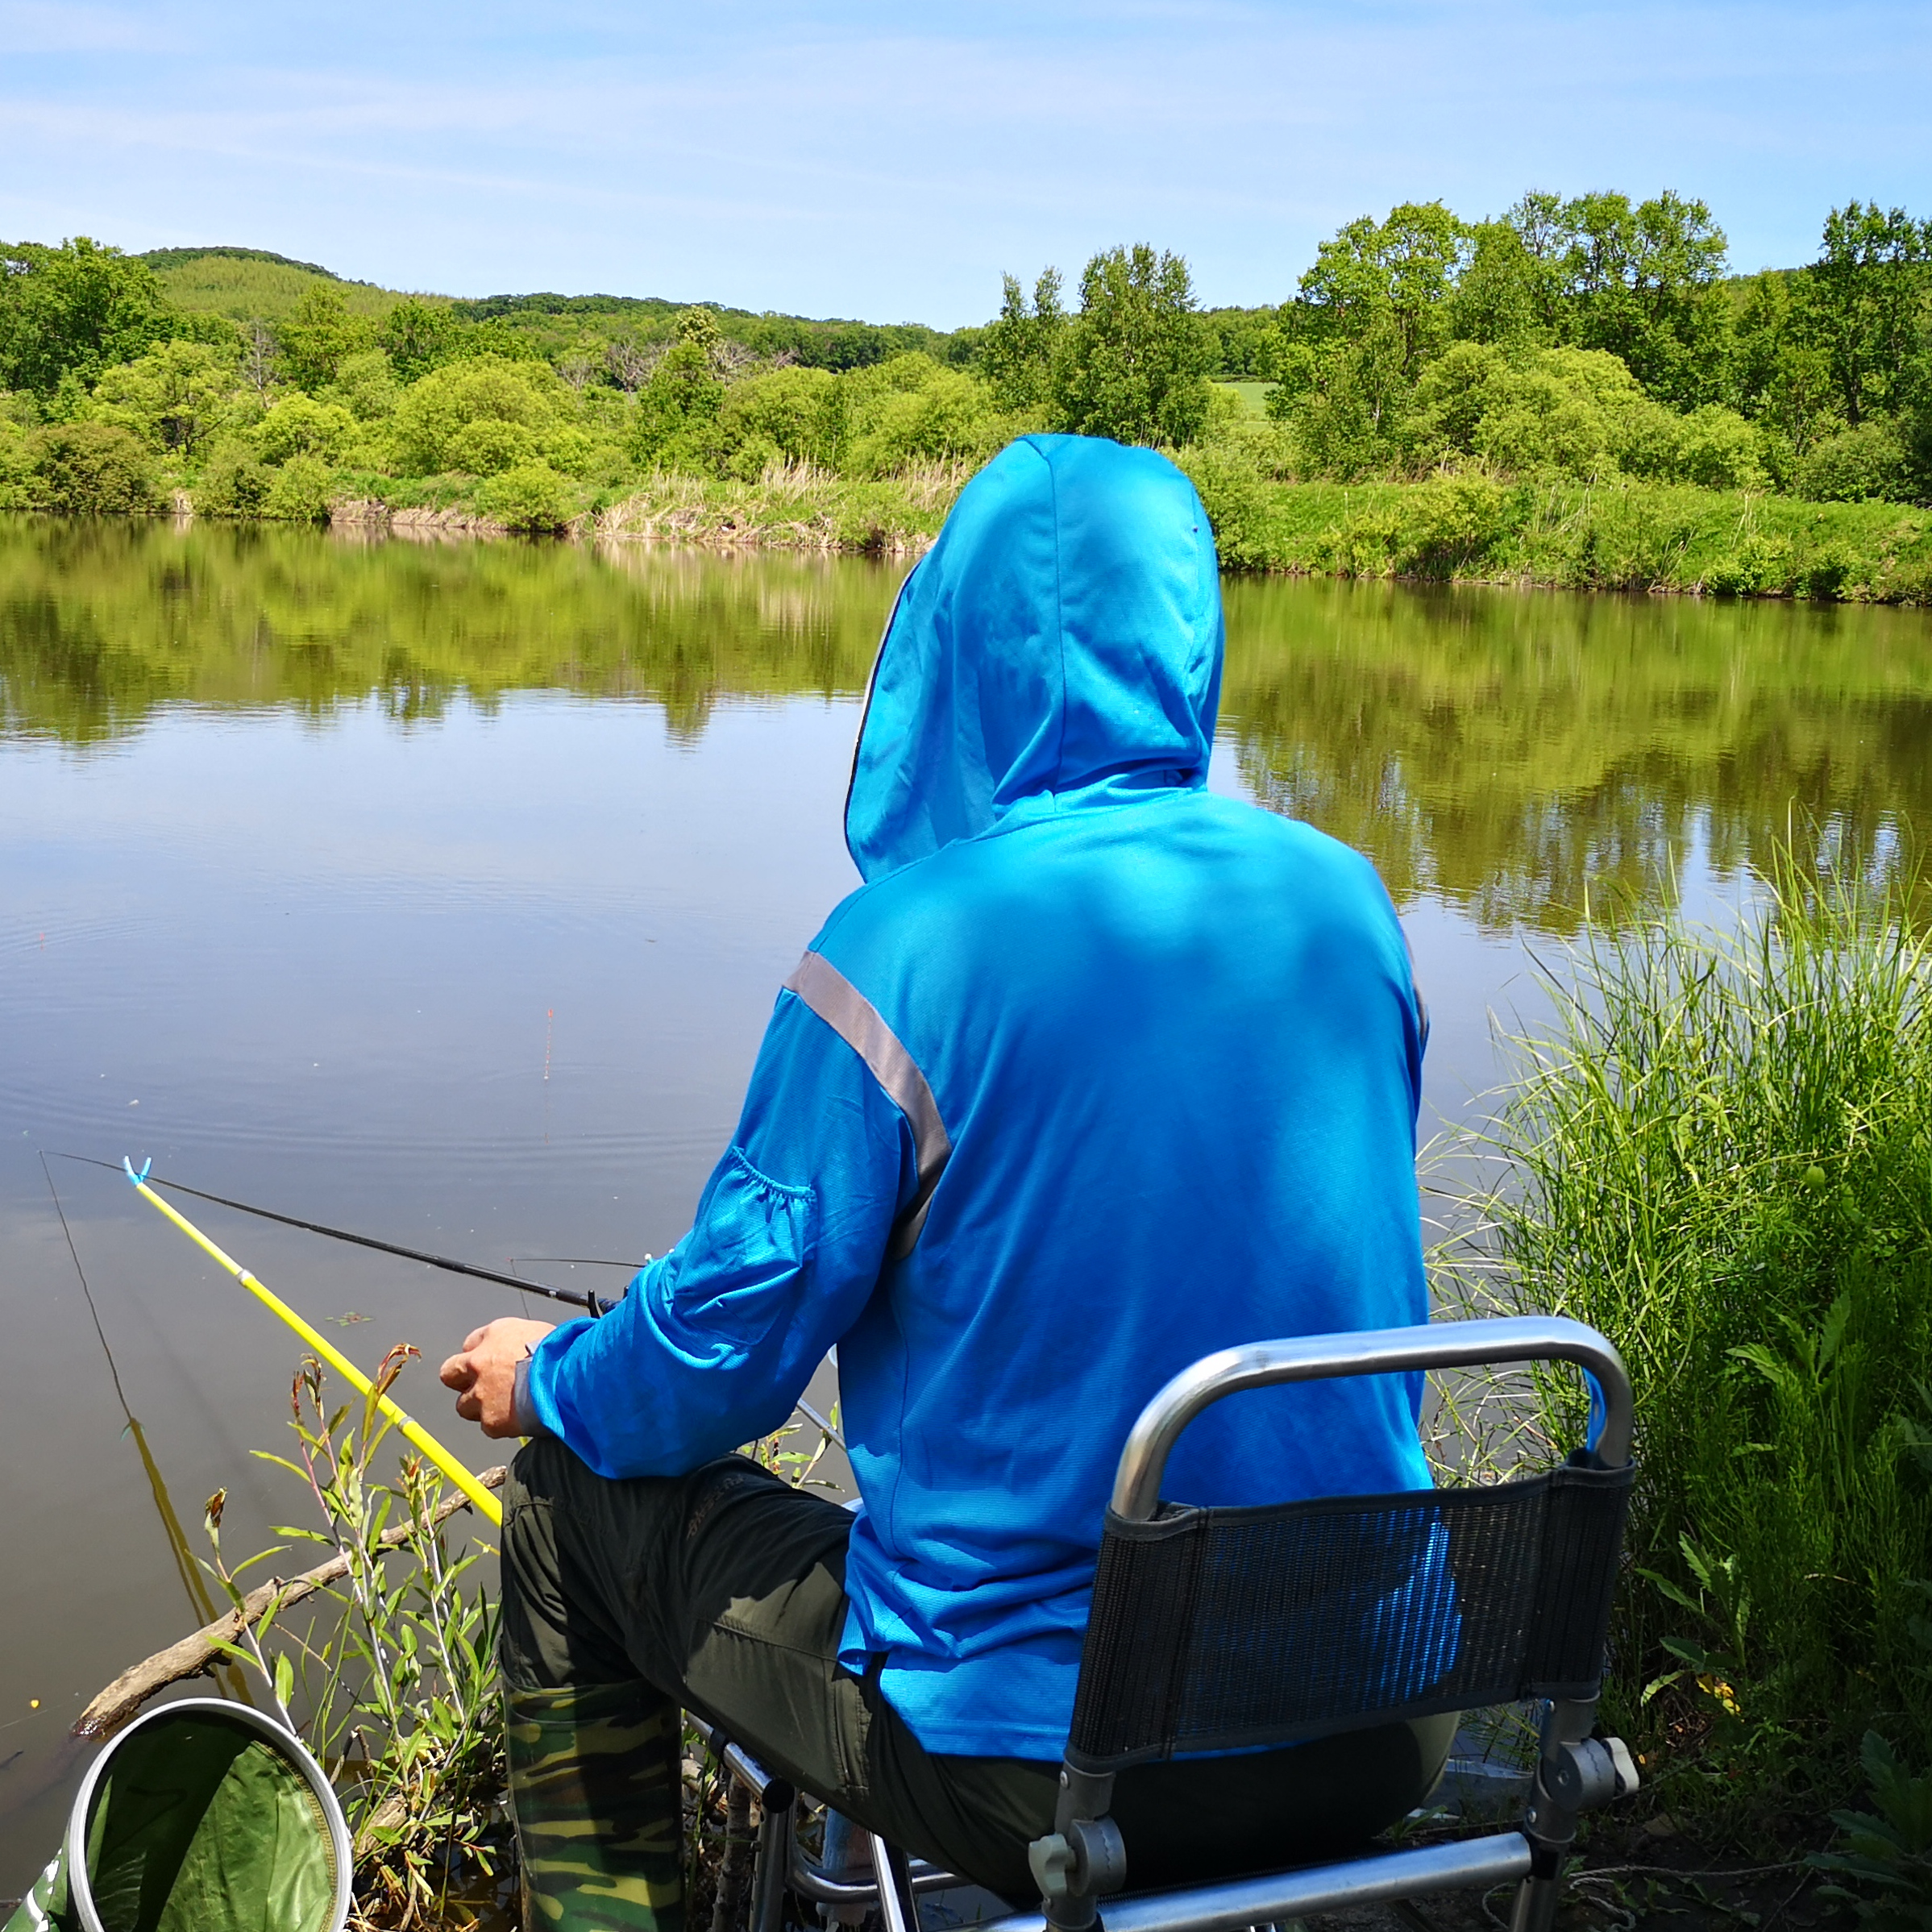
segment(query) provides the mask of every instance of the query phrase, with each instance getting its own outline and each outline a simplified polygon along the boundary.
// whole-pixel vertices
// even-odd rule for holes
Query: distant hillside
[[[272,322],[289,314],[308,289],[325,283],[339,290],[351,313],[379,319],[386,317],[402,297],[401,293],[339,277],[319,265],[300,262],[268,251],[233,247],[158,250],[142,256],[181,308],[193,312],[214,313],[239,322],[258,317]]]
[[[289,316],[307,291],[323,283],[339,292],[351,313],[380,321],[405,298],[405,292],[339,277],[326,268],[264,250],[225,247],[156,250],[143,256],[181,308],[244,321],[258,317],[272,323]],[[463,299],[428,294],[422,298],[447,306],[462,322],[506,328],[550,359],[582,348],[599,354],[614,339],[650,342],[668,336],[675,314],[693,304],[666,298],[594,294],[576,296],[546,292]],[[878,325],[842,318],[812,318],[710,303],[725,336],[766,355],[787,351],[803,363],[838,369],[864,366],[895,352],[915,348],[954,361],[970,353],[978,330],[946,334],[919,324]]]

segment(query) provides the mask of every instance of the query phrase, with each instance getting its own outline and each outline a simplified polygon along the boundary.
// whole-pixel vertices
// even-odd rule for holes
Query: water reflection
[[[560,689],[605,700],[646,698],[662,705],[674,734],[698,734],[719,696],[833,695],[862,688],[900,569],[791,555],[733,556],[618,546],[599,552],[563,544],[348,542],[301,530],[0,518],[0,732],[93,745],[138,729],[158,704],[291,707],[320,718],[347,700],[373,696],[396,719],[438,717],[459,694],[484,708],[509,691]]]
[[[1371,853],[1399,902],[1425,893],[1461,908],[1483,925],[1573,931],[1591,891],[1654,894],[1694,845],[1718,874],[1755,865],[1793,823],[1808,828],[1818,862],[1875,875],[1893,866],[1913,831],[1932,822],[1932,620],[1917,611],[1244,580],[1226,585],[1230,646],[1224,720],[1239,740],[1243,773],[1255,794]]]
[[[1822,860],[1879,873],[1932,816],[1932,621],[1917,612],[1244,580],[1227,584],[1229,645],[1223,724],[1253,794],[1329,829],[1373,855],[1399,900],[1439,896],[1489,929],[1574,929],[1591,890],[1655,893],[1693,842],[1720,874],[1753,865],[1794,819],[1818,826]],[[487,710],[504,692],[542,688],[660,704],[674,736],[695,739],[720,699],[862,691],[900,570],[850,560],[548,546],[341,542],[304,531],[15,520],[0,522],[0,732],[88,747],[139,729],[159,704],[289,708],[317,718],[370,698],[397,721],[438,717],[459,696]]]

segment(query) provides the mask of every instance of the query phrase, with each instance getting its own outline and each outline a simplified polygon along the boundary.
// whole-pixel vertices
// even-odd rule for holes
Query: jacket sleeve
[[[907,1122],[857,1053],[791,991],[781,993],[762,1045],[736,1135],[704,1188],[692,1228],[670,1253],[641,1271],[622,1303],[603,1317],[567,1323],[539,1343],[518,1382],[519,1410],[529,1424],[557,1435],[593,1470],[610,1477],[679,1474],[781,1426],[827,1351],[856,1320],[877,1284],[895,1218],[917,1186],[916,1161]]]

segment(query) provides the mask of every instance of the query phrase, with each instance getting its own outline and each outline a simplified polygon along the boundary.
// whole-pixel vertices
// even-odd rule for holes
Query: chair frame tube
[[[1531,1869],[1531,1846],[1521,1833],[1511,1831],[1472,1840],[1390,1852],[1310,1868],[1158,1893],[1122,1896],[1104,1901],[1105,1932],[1229,1932],[1420,1895],[1455,1890],[1488,1889],[1523,1879]],[[985,1922],[974,1932],[1046,1932],[1043,1913],[1036,1909]]]
[[[1628,1373],[1615,1348],[1594,1330],[1566,1318],[1531,1316],[1428,1323],[1399,1329],[1308,1336],[1244,1345],[1207,1356],[1170,1380],[1148,1403],[1134,1425],[1120,1458],[1110,1506],[1127,1521],[1146,1521],[1154,1514],[1167,1458],[1182,1431],[1207,1406],[1242,1390],[1298,1381],[1535,1361],[1568,1361],[1586,1370],[1602,1396],[1602,1418],[1594,1414],[1588,1448],[1602,1467],[1621,1468],[1631,1457],[1635,1413]]]

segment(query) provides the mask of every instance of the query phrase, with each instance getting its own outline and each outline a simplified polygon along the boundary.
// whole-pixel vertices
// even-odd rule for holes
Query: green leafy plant
[[[1832,1814],[1843,1849],[1814,1855],[1812,1866],[1847,1882],[1822,1886],[1818,1896],[1844,1902],[1873,1932],[1921,1932],[1932,1922],[1932,1772],[1914,1772],[1877,1732],[1866,1732],[1859,1759],[1870,1785],[1874,1812],[1837,1809]]]

